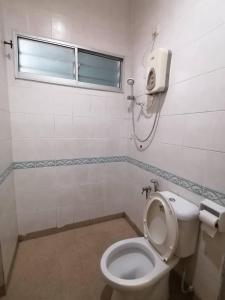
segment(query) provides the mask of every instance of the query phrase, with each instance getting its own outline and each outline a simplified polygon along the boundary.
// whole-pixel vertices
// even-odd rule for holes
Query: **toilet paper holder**
[[[200,213],[203,209],[204,210],[208,212],[218,218],[218,220],[216,226],[219,232],[225,232],[225,207],[222,206],[210,200],[206,199],[200,203]]]

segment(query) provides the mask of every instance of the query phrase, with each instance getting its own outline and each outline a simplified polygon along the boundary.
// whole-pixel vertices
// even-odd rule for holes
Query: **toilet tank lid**
[[[198,218],[199,213],[199,209],[196,205],[181,197],[173,193],[168,191],[163,191],[165,192],[160,192],[171,204],[174,210],[178,220],[186,221]]]

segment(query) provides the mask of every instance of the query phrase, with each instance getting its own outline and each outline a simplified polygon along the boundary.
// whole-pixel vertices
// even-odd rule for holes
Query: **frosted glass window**
[[[19,37],[18,38],[18,68],[19,72],[25,73],[29,73],[38,75],[42,75],[66,79],[75,79],[75,48],[72,48],[51,43]]]
[[[78,81],[82,82],[113,87],[121,88],[121,73],[122,59],[108,55],[103,54],[82,49],[78,49]]]
[[[15,77],[19,79],[37,81],[82,88],[95,89],[117,92],[122,92],[122,81],[123,59],[122,57],[111,55],[100,51],[98,52],[69,43],[37,37],[27,36],[28,35],[15,34],[14,38],[15,70]]]

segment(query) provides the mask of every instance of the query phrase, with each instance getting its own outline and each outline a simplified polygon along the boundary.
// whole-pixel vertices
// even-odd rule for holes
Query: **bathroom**
[[[225,54],[225,0],[63,0],[0,0],[0,281],[0,297],[4,300],[18,300],[123,299],[180,300],[184,299],[207,300],[225,300],[225,294],[225,104]],[[152,242],[146,237],[146,219],[151,221],[159,206],[161,219],[156,217],[156,233],[167,235],[163,230],[170,221],[171,237],[175,247],[169,246],[171,256],[165,257],[154,253],[159,265],[167,266],[165,287],[159,288],[159,280],[153,285],[157,292],[166,290],[161,297],[150,291],[139,295],[134,286],[134,278],[123,279],[124,284],[130,285],[129,293],[117,293],[117,286],[111,282],[103,265],[107,254],[117,244],[127,240],[145,242],[147,249]],[[154,94],[147,85],[152,63],[151,53],[164,57],[165,74],[163,89]],[[191,230],[185,242],[186,248],[193,246],[189,255],[176,255],[177,242],[181,238],[180,217],[191,215],[189,222]],[[174,218],[163,219],[166,210]],[[120,266],[126,268],[131,265],[128,260]],[[146,274],[152,274],[150,268],[146,262]],[[157,247],[152,247],[152,253],[157,251]],[[158,72],[152,73],[158,79]],[[146,254],[148,263],[151,257]]]

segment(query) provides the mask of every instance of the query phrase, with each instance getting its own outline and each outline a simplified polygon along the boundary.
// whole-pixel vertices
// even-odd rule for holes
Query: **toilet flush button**
[[[170,196],[169,201],[174,202],[176,201],[176,199],[171,197]]]

